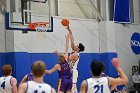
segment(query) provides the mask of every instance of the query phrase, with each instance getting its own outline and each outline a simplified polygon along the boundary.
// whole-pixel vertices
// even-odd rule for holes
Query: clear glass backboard
[[[7,7],[5,21],[6,19],[6,29],[13,30],[21,30],[30,31],[34,31],[37,29],[31,29],[29,28],[29,24],[36,23],[47,23],[47,25],[43,25],[43,28],[46,29],[47,29],[47,31],[51,32],[53,27],[52,28],[52,23],[53,21],[50,15],[50,4],[49,0],[7,0],[6,3]]]

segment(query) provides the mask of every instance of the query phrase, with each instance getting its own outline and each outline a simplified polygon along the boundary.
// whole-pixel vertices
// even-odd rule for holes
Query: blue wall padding
[[[2,67],[5,63],[6,61],[6,53],[0,53],[0,76],[4,75],[2,73]]]
[[[10,53],[6,53],[6,59],[5,64],[10,64],[12,67],[12,76],[16,77],[16,64],[15,53],[13,52],[8,52]],[[23,58],[23,60],[24,60],[24,59]]]
[[[1,67],[5,64],[11,64],[11,65],[13,69],[13,73],[12,75],[17,78],[18,84],[19,84],[22,79],[26,74],[30,73],[31,69],[31,65],[34,61],[41,60],[45,62],[46,64],[46,69],[51,69],[56,64],[60,61],[58,61],[58,56],[52,53],[37,53],[19,52],[10,52],[8,53],[0,53],[0,67]],[[94,59],[103,61],[103,62],[106,66],[106,71],[105,71],[109,76],[113,76],[117,74],[116,73],[115,69],[112,65],[111,63],[111,59],[114,57],[117,57],[117,54],[115,53],[101,53],[103,54],[95,53],[81,53],[80,56],[80,60],[78,65],[78,69],[79,75],[77,84],[78,88],[78,90],[80,89],[80,85],[82,81],[90,77],[91,77],[90,70],[90,64],[92,61]],[[54,73],[49,75],[45,75],[44,81],[46,82],[56,89],[57,89],[58,82],[59,76],[58,78],[58,73],[56,70]],[[0,72],[1,77],[2,76],[2,72]]]
[[[24,76],[25,75],[30,72],[30,67],[31,63],[30,59],[31,61],[30,55],[26,52],[19,52],[13,53],[15,52],[8,52],[10,53],[5,53],[5,56],[3,53],[3,56],[0,56],[0,59],[6,58],[5,59],[1,64],[3,66],[5,64],[10,64],[12,67],[12,76],[16,77],[18,82],[19,83],[22,79]]]
[[[113,59],[111,58],[116,58],[117,57],[117,53],[112,53],[114,52],[110,53],[106,52],[108,53],[102,53],[100,54],[100,58],[101,62],[103,62],[104,63],[106,67],[105,72],[108,76],[116,77],[118,73],[117,72],[113,65],[112,64],[111,60]]]
[[[78,66],[78,75],[79,75],[77,84],[78,90],[80,89],[80,85],[82,81],[90,77],[91,77],[90,70],[90,63],[91,63],[93,59],[100,60],[100,56],[99,53],[81,53],[80,56],[80,58]]]
[[[15,75],[17,75],[15,77],[19,79],[17,80],[18,82],[19,83],[26,74],[30,73],[31,69],[31,55],[29,53],[25,52],[20,52],[22,53],[15,53],[15,63],[16,71]]]
[[[58,58],[55,54],[49,53],[31,53],[32,63],[37,60],[41,60],[45,62],[46,64],[47,69],[52,69],[50,68],[54,67],[55,64],[58,63]],[[54,73],[49,75],[45,75],[44,81],[46,82],[56,89],[57,89],[58,79],[58,74],[56,70]]]

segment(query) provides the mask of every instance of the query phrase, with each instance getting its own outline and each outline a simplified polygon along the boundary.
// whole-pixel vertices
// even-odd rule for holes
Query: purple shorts
[[[72,79],[70,78],[61,78],[60,80],[59,78],[58,91],[66,92],[67,91],[71,91],[72,87]]]

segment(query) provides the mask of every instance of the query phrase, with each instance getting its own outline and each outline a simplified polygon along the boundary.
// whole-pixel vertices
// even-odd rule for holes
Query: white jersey
[[[52,90],[51,86],[46,83],[40,83],[33,81],[28,81],[27,84],[28,88],[27,86],[27,92],[25,93],[51,93],[52,91]]]
[[[10,76],[4,77],[4,76],[0,78],[0,93],[12,93],[12,87],[11,82],[12,76]]]
[[[107,77],[102,77],[100,78],[91,78],[87,79],[87,93],[111,93],[110,90],[109,86],[108,79]]]
[[[77,61],[73,60],[72,59],[71,64],[72,76],[72,81],[73,83],[77,83],[78,74],[77,65],[78,67],[79,57],[79,53],[77,53],[78,57]]]
[[[72,68],[70,69],[76,69],[77,71],[77,68],[79,60],[79,53],[77,53],[78,57],[77,61],[73,60],[72,59],[71,65],[72,63]]]

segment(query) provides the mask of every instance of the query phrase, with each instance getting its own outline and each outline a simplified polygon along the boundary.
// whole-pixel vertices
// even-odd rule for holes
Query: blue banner
[[[115,0],[114,5],[114,18],[113,16],[114,20],[114,21],[122,23],[130,23],[131,22],[130,17],[130,0]]]

